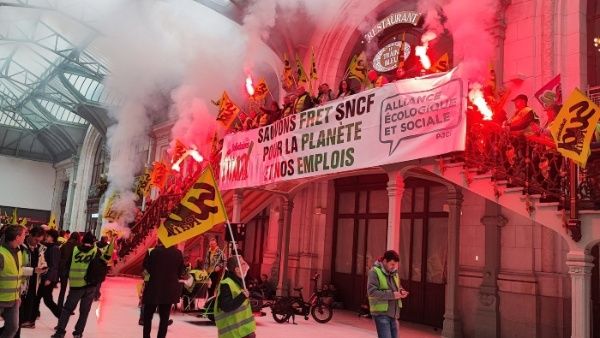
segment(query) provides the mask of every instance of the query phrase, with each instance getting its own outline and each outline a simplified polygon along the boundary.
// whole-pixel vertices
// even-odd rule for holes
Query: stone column
[[[400,243],[401,206],[404,189],[404,178],[400,171],[387,172],[389,178],[387,187],[389,208],[388,209],[387,246],[386,244],[387,250],[394,250],[397,252],[401,252],[399,247]]]
[[[277,225],[277,247],[274,261],[272,267],[271,275],[274,280],[277,284],[277,294],[282,296],[281,291],[282,289],[280,284],[281,280],[280,276],[281,266],[280,268],[281,260],[281,256],[283,244],[283,234],[285,231],[285,217],[286,211],[283,209],[288,207],[283,198],[280,200],[280,204]]]
[[[61,225],[62,229],[67,230],[75,231],[75,227],[71,228],[71,214],[73,201],[73,197],[75,186],[76,185],[75,181],[76,163],[72,167],[65,169],[65,175],[69,183],[68,187],[67,198],[64,212],[63,217],[63,224]],[[77,159],[75,159],[74,162],[77,163]]]
[[[507,220],[500,213],[500,206],[496,203],[486,199],[486,212],[481,221],[485,228],[485,265],[483,271],[483,280],[479,290],[479,302],[476,315],[476,337],[480,337],[493,338],[500,337],[499,302],[497,281],[497,277],[500,265],[500,228],[506,224]]]
[[[243,193],[244,195],[243,189],[235,189],[233,193],[233,208],[231,222],[237,223],[241,222],[241,211],[243,200]]]
[[[282,295],[288,295],[288,271],[291,225],[291,219],[293,208],[293,197],[288,197],[282,202],[281,214],[284,219],[281,235],[282,243],[281,248],[278,255],[281,267],[279,272],[278,289]]]
[[[462,337],[462,327],[458,312],[457,301],[459,263],[459,249],[460,245],[459,241],[460,237],[459,234],[461,218],[461,212],[463,197],[460,191],[448,193],[447,203],[449,207],[448,230],[448,244],[447,267],[447,280],[445,294],[445,308],[443,328],[442,333],[442,337],[451,338],[458,338]]]
[[[567,264],[571,281],[571,302],[572,306],[571,315],[571,338],[591,338],[591,332],[591,272],[594,265],[592,256],[582,251],[576,252],[572,251],[567,254]]]

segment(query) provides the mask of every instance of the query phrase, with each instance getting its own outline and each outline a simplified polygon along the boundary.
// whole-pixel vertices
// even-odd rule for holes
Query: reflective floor
[[[112,277],[105,282],[102,289],[102,299],[94,304],[83,337],[110,337],[129,338],[142,336],[142,328],[137,324],[138,319],[137,296],[136,285],[139,280],[122,277]],[[359,318],[356,314],[345,311],[336,311],[331,322],[324,324],[318,324],[310,318],[307,322],[302,318],[298,318],[297,325],[289,324],[276,324],[270,315],[257,318],[257,338],[377,338],[375,328],[371,319]],[[171,317],[174,321],[173,325],[169,327],[168,337],[202,337],[213,338],[217,337],[216,327],[212,326],[208,320],[185,314],[173,313]],[[22,329],[21,337],[25,338],[50,337],[57,322],[48,309],[42,303],[41,308],[42,316],[36,323],[36,329]],[[439,337],[441,332],[435,331],[428,327],[405,323],[400,324],[400,337],[405,338]],[[71,317],[67,330],[69,338],[79,314],[76,309],[76,315]],[[158,322],[158,316],[154,317],[152,337],[156,337]]]

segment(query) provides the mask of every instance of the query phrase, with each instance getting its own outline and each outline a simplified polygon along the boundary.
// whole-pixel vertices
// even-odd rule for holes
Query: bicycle
[[[318,280],[320,276],[317,272],[312,279],[314,286],[314,291],[306,302],[302,295],[302,287],[294,288],[298,296],[277,297],[271,306],[271,310],[273,318],[277,323],[283,323],[292,318],[292,323],[295,324],[295,315],[299,315],[304,316],[304,320],[308,320],[310,314],[317,323],[326,323],[332,319],[333,311],[331,304],[332,298],[322,290],[318,289]]]

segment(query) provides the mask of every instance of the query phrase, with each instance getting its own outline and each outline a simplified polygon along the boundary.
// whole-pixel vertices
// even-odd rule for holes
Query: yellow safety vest
[[[388,303],[389,301],[385,299],[381,299],[369,296],[368,299],[371,313],[386,313],[388,310]],[[379,284],[379,290],[389,290],[390,288],[388,284],[387,279],[384,273],[380,267],[376,266],[372,268],[376,274],[378,278]],[[400,285],[399,278],[396,273],[393,278],[395,283],[398,290],[400,289]],[[397,303],[399,308],[402,308],[402,301],[398,298]]]
[[[12,254],[6,247],[0,245],[0,253],[3,257],[4,267],[0,272],[0,303],[11,306],[20,298],[21,286],[21,280],[23,276],[23,264],[24,260],[21,251],[18,251],[17,256],[18,262],[15,262],[14,256]]]
[[[256,328],[256,324],[252,312],[250,303],[248,299],[245,300],[240,307],[230,312],[224,312],[218,307],[219,299],[219,295],[217,295],[215,302],[215,319],[219,338],[240,338],[245,337],[254,332]],[[225,284],[229,286],[233,298],[237,297],[242,291],[242,290],[235,281],[228,277],[222,280],[220,284]]]
[[[74,247],[72,259],[69,274],[69,282],[71,287],[83,287],[87,285],[87,283],[85,280],[85,276],[90,262],[97,252],[97,248],[93,247],[90,251],[86,252],[80,251],[78,247]]]

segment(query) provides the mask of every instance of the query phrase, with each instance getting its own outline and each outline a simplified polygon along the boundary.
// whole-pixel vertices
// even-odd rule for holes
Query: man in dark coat
[[[158,307],[160,320],[157,338],[162,338],[166,337],[167,330],[169,319],[171,306],[179,301],[182,291],[182,285],[179,280],[184,276],[186,272],[182,252],[174,246],[166,248],[159,242],[154,250],[153,250],[145,257],[143,265],[145,270],[149,273],[149,281],[147,282],[143,292],[142,301],[144,308],[144,315],[143,338],[150,338],[152,319],[153,315]]]
[[[48,266],[48,270],[46,274],[42,276],[38,294],[38,297],[43,298],[45,304],[55,317],[60,317],[60,311],[58,305],[53,301],[52,294],[53,290],[57,284],[59,279],[60,250],[57,243],[58,235],[58,231],[53,229],[47,231],[46,236],[45,244],[47,248],[45,254],[45,259]]]

